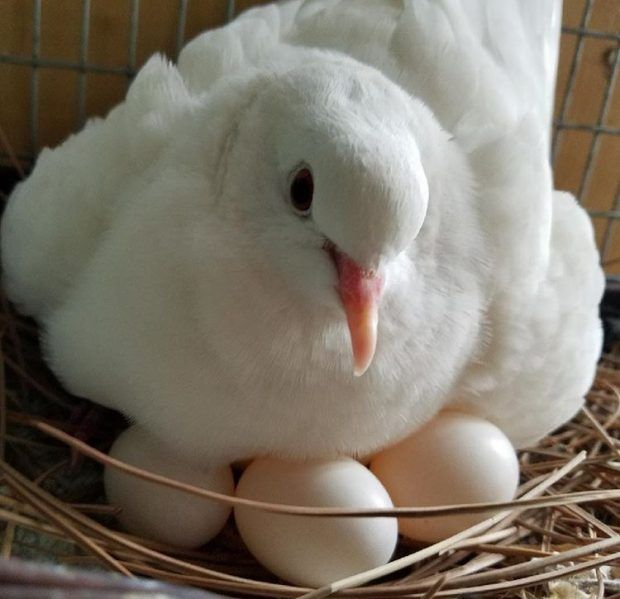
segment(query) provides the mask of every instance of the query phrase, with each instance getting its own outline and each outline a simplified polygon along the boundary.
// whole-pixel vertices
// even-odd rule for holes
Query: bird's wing
[[[443,126],[472,146],[485,142],[513,127],[527,114],[536,114],[542,133],[548,138],[557,56],[561,0],[384,0],[291,0],[248,11],[226,27],[201,34],[186,46],[179,57],[179,69],[190,90],[195,93],[206,91],[221,78],[249,68],[287,62],[293,50],[290,46],[335,50],[372,65],[430,106]]]
[[[482,360],[489,364],[471,365],[453,403],[495,422],[519,448],[531,445],[574,415],[583,403],[583,398],[592,382],[602,342],[602,333],[597,307],[602,295],[605,282],[589,217],[569,193],[556,191],[553,195],[553,215],[550,258],[547,271],[535,294],[527,296],[507,287],[503,292],[507,297],[496,306],[501,322],[498,329],[502,334],[493,336]]]
[[[337,50],[374,66],[430,106],[443,126],[473,145],[486,141],[497,133],[512,128],[527,113],[537,114],[543,131],[549,131],[557,57],[561,0],[417,0],[306,0],[300,7],[282,37],[291,43]]]
[[[501,3],[487,0],[462,0],[460,4],[463,17],[491,58],[513,83],[515,92],[521,105],[539,114],[542,126],[549,131],[551,126],[557,67],[562,6],[562,0],[505,0]]]
[[[56,150],[43,149],[31,176],[19,185],[13,193],[3,216],[1,236],[4,282],[10,298],[27,314],[41,316],[57,307],[91,257],[113,218],[151,164],[157,159],[174,129],[177,116],[183,113],[192,100],[175,68],[157,55],[151,59],[134,80],[124,103],[113,110],[106,119],[94,119],[78,134],[70,137]]]

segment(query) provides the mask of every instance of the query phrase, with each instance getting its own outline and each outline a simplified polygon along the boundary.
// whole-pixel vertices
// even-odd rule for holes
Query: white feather
[[[296,0],[250,11],[227,27],[198,36],[181,54],[178,68],[155,56],[137,76],[124,103],[55,150],[43,152],[32,175],[12,195],[1,228],[6,290],[19,307],[42,322],[47,360],[71,391],[121,411],[193,462],[225,463],[265,453],[299,457],[367,454],[412,432],[446,405],[457,405],[495,421],[517,444],[530,443],[575,413],[592,379],[601,340],[597,306],[603,288],[589,219],[570,196],[553,191],[547,155],[550,95],[557,44],[557,2],[429,1]],[[386,281],[375,361],[363,378],[353,378],[346,320],[334,287],[336,273],[322,246],[326,235],[361,263],[385,267]],[[316,180],[313,220],[301,220],[286,203],[289,172],[302,162],[311,163]]]

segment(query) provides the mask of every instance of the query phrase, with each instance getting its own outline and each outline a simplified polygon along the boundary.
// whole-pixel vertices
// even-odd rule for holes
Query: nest
[[[289,586],[262,569],[245,549],[232,524],[219,537],[199,551],[184,551],[126,534],[115,523],[116,508],[104,503],[101,479],[102,464],[108,463],[137,475],[213,499],[214,494],[111,460],[105,453],[124,425],[119,415],[67,394],[42,362],[35,324],[13,314],[3,299],[0,345],[3,366],[0,399],[0,520],[4,527],[0,548],[3,558],[12,556],[114,571],[126,576],[147,576],[163,581],[248,597],[424,597],[486,596],[499,597],[620,597],[620,466],[620,358],[604,356],[585,406],[571,422],[533,447],[520,452],[521,482],[517,501],[493,505],[497,511],[490,519],[432,546],[414,545],[402,538],[395,558],[390,564],[317,590]],[[409,516],[489,510],[489,504],[389,511]],[[330,517],[344,510],[283,507],[252,502],[259,509]],[[366,510],[355,512],[371,517],[387,513]],[[221,501],[241,501],[219,496]]]
[[[620,596],[620,498],[620,358],[605,355],[583,409],[571,422],[533,447],[520,452],[521,482],[516,501],[499,504],[485,504],[387,510],[352,510],[279,506],[219,495],[124,464],[107,456],[106,451],[125,425],[119,415],[67,394],[41,360],[36,324],[13,313],[5,298],[1,295],[0,362],[0,521],[4,526],[0,543],[0,557],[14,556],[110,570],[130,578],[136,575],[247,597],[301,597],[306,599],[333,596],[378,598],[471,596],[514,597],[588,597]],[[114,466],[134,475],[198,495],[232,504],[244,503],[268,511],[330,518],[344,513],[370,517],[393,515],[410,517],[496,510],[492,517],[444,541],[428,546],[416,546],[402,538],[392,563],[318,589],[305,589],[284,584],[263,569],[246,550],[232,524],[200,551],[185,551],[121,532],[114,521],[119,509],[104,502],[101,477],[103,464]],[[51,578],[23,567],[8,574],[19,597],[19,584],[45,586]],[[107,586],[99,579],[77,574],[69,585],[93,589]],[[8,148],[17,172],[23,175],[0,127],[0,140]],[[107,589],[130,590],[113,581]]]

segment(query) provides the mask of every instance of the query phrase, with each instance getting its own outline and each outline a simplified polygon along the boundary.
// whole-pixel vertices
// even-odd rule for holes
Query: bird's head
[[[390,264],[410,246],[424,222],[428,200],[428,185],[416,139],[416,113],[412,98],[378,71],[353,61],[332,59],[265,76],[245,105],[226,143],[220,166],[220,184],[235,204],[232,211],[256,245],[256,252],[265,249],[299,299],[329,311],[330,307],[343,311],[349,328],[356,376],[364,373],[374,357],[381,297],[389,281]]]

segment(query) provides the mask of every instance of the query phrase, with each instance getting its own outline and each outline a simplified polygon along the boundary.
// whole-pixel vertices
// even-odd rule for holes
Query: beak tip
[[[353,373],[355,378],[359,378],[365,374],[368,369],[370,365],[371,361],[366,362],[368,363],[360,364],[355,364]]]
[[[349,324],[353,354],[353,372],[355,377],[358,378],[364,375],[374,361],[377,337],[377,316],[376,311],[377,309],[376,304],[361,314],[361,322],[350,319]]]

